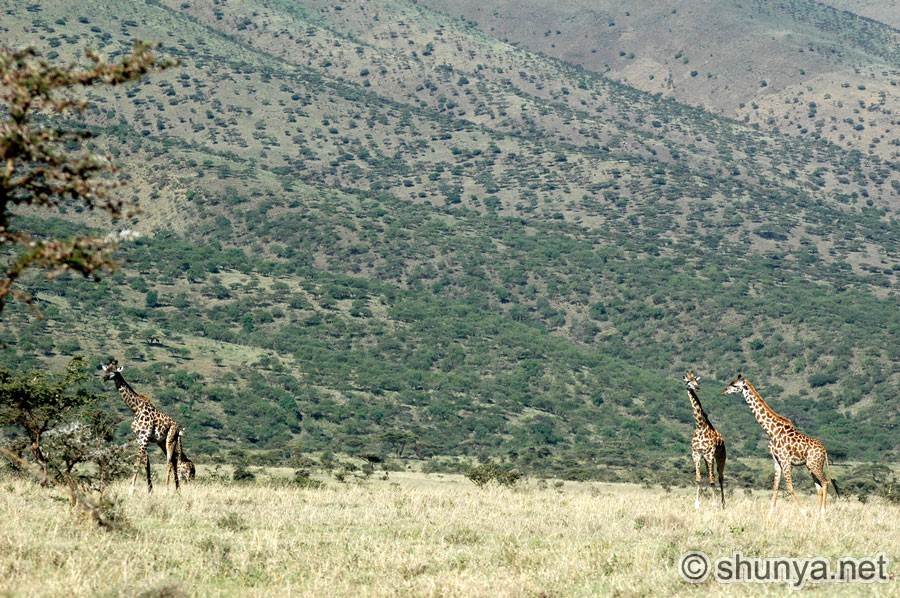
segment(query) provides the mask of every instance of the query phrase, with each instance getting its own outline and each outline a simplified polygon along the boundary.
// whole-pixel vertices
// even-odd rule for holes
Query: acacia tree
[[[113,443],[115,419],[102,409],[87,410],[79,419],[74,419],[50,429],[45,433],[42,448],[48,467],[56,472],[57,479],[71,488],[102,491],[113,479],[123,476],[129,469],[131,452],[126,444],[117,445]],[[91,468],[75,469],[83,464],[92,464]]]
[[[121,236],[78,236],[68,239],[45,239],[11,227],[14,207],[23,206],[55,207],[78,205],[107,212],[113,221],[137,212],[136,204],[118,199],[111,191],[122,184],[111,158],[87,150],[82,143],[91,136],[88,131],[67,129],[61,116],[85,111],[87,103],[74,97],[77,89],[103,85],[117,85],[139,79],[148,73],[163,70],[175,63],[162,60],[153,52],[154,45],[136,41],[130,53],[112,64],[91,51],[85,53],[91,64],[86,66],[71,63],[53,67],[32,49],[13,50],[0,46],[0,118],[5,118],[0,124],[0,250],[6,258],[6,268],[0,277],[0,313],[10,296],[28,301],[28,295],[11,288],[27,268],[36,267],[50,269],[50,276],[73,270],[87,276],[97,276],[98,271],[115,269],[111,254]]]
[[[392,430],[380,434],[377,439],[384,444],[391,447],[396,454],[398,458],[402,458],[406,447],[416,442],[417,438],[413,433],[402,430]]]
[[[99,396],[85,390],[81,383],[89,377],[84,368],[83,358],[75,357],[68,364],[65,374],[48,376],[41,372],[37,372],[21,375],[15,375],[5,370],[0,369],[0,425],[18,427],[25,433],[29,441],[33,458],[46,476],[47,470],[47,461],[42,447],[43,435],[53,427],[67,420],[79,411],[99,400]]]

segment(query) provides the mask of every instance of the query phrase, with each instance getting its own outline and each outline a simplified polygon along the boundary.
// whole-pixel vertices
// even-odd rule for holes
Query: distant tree
[[[150,308],[154,308],[159,306],[159,301],[158,292],[155,290],[151,290],[146,293],[145,298],[145,303],[146,307]]]
[[[0,246],[8,262],[0,278],[0,313],[10,295],[28,301],[27,295],[11,288],[27,268],[49,268],[51,276],[72,270],[86,276],[95,276],[98,271],[115,269],[111,253],[120,237],[77,236],[69,239],[42,239],[11,227],[12,211],[18,206],[37,206],[53,209],[74,204],[107,212],[113,220],[136,213],[137,205],[113,197],[111,191],[121,184],[111,159],[83,148],[82,143],[91,136],[88,131],[67,129],[61,121],[47,116],[83,112],[88,104],[74,97],[76,88],[121,84],[139,79],[148,73],[168,68],[173,62],[160,60],[152,50],[154,45],[136,41],[131,52],[112,65],[93,52],[87,51],[86,56],[92,64],[87,67],[72,63],[61,66],[50,66],[34,49],[12,50],[0,45],[0,167]],[[20,253],[14,253],[13,246],[21,247]]]
[[[406,431],[394,430],[383,433],[378,436],[378,440],[382,443],[391,448],[398,458],[402,458],[405,449],[410,445],[416,442],[417,438],[413,433]]]
[[[492,481],[496,482],[497,484],[509,487],[513,486],[523,475],[516,469],[507,469],[492,461],[487,462],[470,468],[464,475],[477,486],[482,487]]]

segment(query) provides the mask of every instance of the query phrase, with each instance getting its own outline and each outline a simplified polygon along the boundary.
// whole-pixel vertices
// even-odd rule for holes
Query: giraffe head
[[[689,371],[685,371],[683,378],[683,380],[689,390],[691,390],[695,392],[699,391],[699,378]]]
[[[102,371],[102,380],[107,381],[112,379],[123,371],[123,367],[118,365],[117,360],[111,359],[107,365],[101,365]]]
[[[733,381],[723,390],[721,394],[723,395],[739,393],[743,393],[744,389],[745,389],[747,384],[742,375],[738,375],[738,377]]]

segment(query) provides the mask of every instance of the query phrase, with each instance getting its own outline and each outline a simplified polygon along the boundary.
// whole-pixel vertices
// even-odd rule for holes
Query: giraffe
[[[701,461],[705,461],[709,478],[710,497],[715,498],[715,479],[713,466],[714,462],[719,481],[721,506],[725,507],[724,484],[724,471],[726,459],[726,447],[724,437],[714,428],[704,411],[697,395],[699,388],[699,378],[689,371],[685,371],[683,379],[686,385],[696,424],[691,443],[691,453],[695,468],[695,480],[697,491],[694,504],[695,509],[700,509],[701,477]]]
[[[182,482],[189,482],[194,480],[196,473],[195,467],[193,461],[187,457],[183,450],[182,442],[182,438],[184,434],[184,429],[182,428],[179,433],[179,439],[177,445],[177,449],[178,455],[177,459],[178,463],[177,468]],[[167,486],[169,479],[167,471]]]
[[[181,450],[178,460],[178,466],[179,474],[184,481],[194,481],[196,474],[195,464]]]
[[[770,438],[769,449],[774,461],[775,470],[773,492],[770,507],[770,513],[774,510],[777,498],[781,475],[784,474],[786,487],[800,509],[804,510],[793,490],[792,466],[805,464],[812,476],[817,489],[817,508],[820,515],[825,514],[828,484],[833,485],[836,496],[841,496],[834,480],[826,477],[824,469],[830,467],[825,446],[822,442],[798,431],[790,420],[775,413],[763,400],[751,383],[740,375],[723,390],[722,395],[741,393],[758,422]]]
[[[138,448],[134,469],[131,492],[134,493],[136,481],[140,466],[144,465],[146,472],[148,492],[152,492],[149,455],[147,451],[147,445],[152,442],[158,445],[166,454],[167,462],[167,487],[170,473],[174,471],[174,480],[176,491],[179,490],[178,454],[180,450],[181,430],[176,421],[153,405],[149,398],[134,391],[122,376],[123,367],[118,365],[117,360],[113,359],[106,365],[101,366],[103,371],[102,377],[103,381],[113,380],[118,391],[126,405],[132,410],[134,417],[131,427],[136,437]]]
[[[180,428],[176,445],[177,459],[177,470],[179,474],[179,478],[182,483],[193,481],[195,477],[196,473],[195,467],[193,461],[189,459],[183,449],[183,437],[185,432],[184,428]],[[170,468],[167,472],[167,478],[166,483],[168,487],[170,476],[172,470]]]

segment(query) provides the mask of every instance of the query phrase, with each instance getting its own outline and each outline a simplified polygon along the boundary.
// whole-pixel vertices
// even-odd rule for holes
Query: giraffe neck
[[[693,389],[689,388],[687,389],[692,407],[693,413],[697,428],[704,429],[714,429],[702,407],[698,397]]]
[[[137,414],[140,409],[147,401],[135,391],[129,385],[119,373],[113,379],[117,389],[126,405],[130,408],[133,413]]]
[[[754,416],[758,422],[770,438],[774,438],[778,430],[778,424],[786,424],[790,427],[793,427],[790,421],[774,412],[765,402],[753,386],[745,380],[742,393]]]

